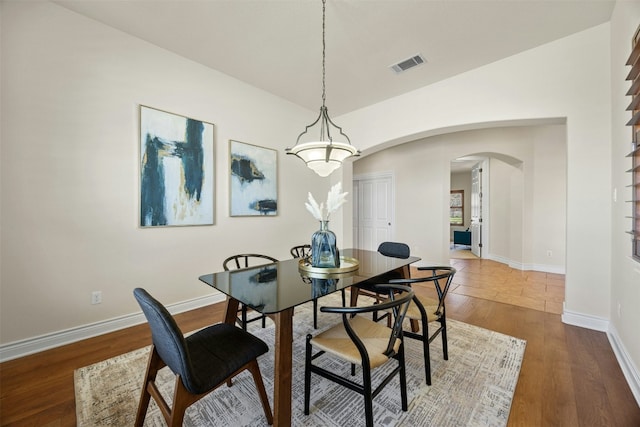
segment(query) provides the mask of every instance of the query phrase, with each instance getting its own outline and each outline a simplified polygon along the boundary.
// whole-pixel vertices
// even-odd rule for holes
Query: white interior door
[[[353,213],[357,212],[357,218],[354,218],[354,224],[357,224],[357,236],[353,236],[358,248],[375,251],[381,242],[391,240],[392,236],[392,226],[393,222],[392,215],[393,188],[391,175],[371,178],[363,179],[357,179],[354,183],[354,198],[357,193],[357,205]]]
[[[471,224],[470,228],[471,234],[471,252],[478,257],[481,257],[482,253],[482,167],[480,162],[472,168],[471,175]]]

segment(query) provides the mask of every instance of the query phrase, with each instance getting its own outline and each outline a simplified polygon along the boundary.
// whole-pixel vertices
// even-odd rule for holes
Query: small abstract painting
[[[213,124],[208,123],[144,106],[140,107],[140,226],[145,227],[203,225],[212,225],[214,221],[214,181]]]
[[[230,216],[272,216],[277,214],[277,151],[237,141],[230,140]]]

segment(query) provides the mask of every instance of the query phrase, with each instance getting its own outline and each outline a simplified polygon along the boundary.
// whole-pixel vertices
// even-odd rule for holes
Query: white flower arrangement
[[[332,187],[328,193],[326,204],[326,208],[323,202],[318,205],[318,204],[310,192],[308,194],[308,202],[304,203],[307,209],[318,221],[328,221],[331,214],[341,207],[346,201],[347,192],[342,193],[342,185],[340,181]]]

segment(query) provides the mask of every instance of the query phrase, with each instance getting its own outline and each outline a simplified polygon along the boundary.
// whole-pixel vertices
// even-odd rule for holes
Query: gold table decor
[[[309,259],[305,258],[300,259],[298,264],[299,270],[304,276],[318,278],[338,278],[343,277],[347,273],[351,273],[357,271],[359,267],[359,261],[355,258],[340,256],[340,267],[331,268],[333,267],[313,267],[310,262]]]

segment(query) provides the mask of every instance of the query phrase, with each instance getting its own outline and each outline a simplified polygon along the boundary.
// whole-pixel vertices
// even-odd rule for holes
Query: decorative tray
[[[354,258],[340,256],[340,267],[334,268],[329,268],[313,267],[307,258],[303,258],[299,260],[299,271],[302,273],[312,273],[316,277],[326,277],[329,275],[339,277],[340,274],[350,273],[359,269],[359,261]],[[307,274],[308,276],[312,277],[311,275]]]

